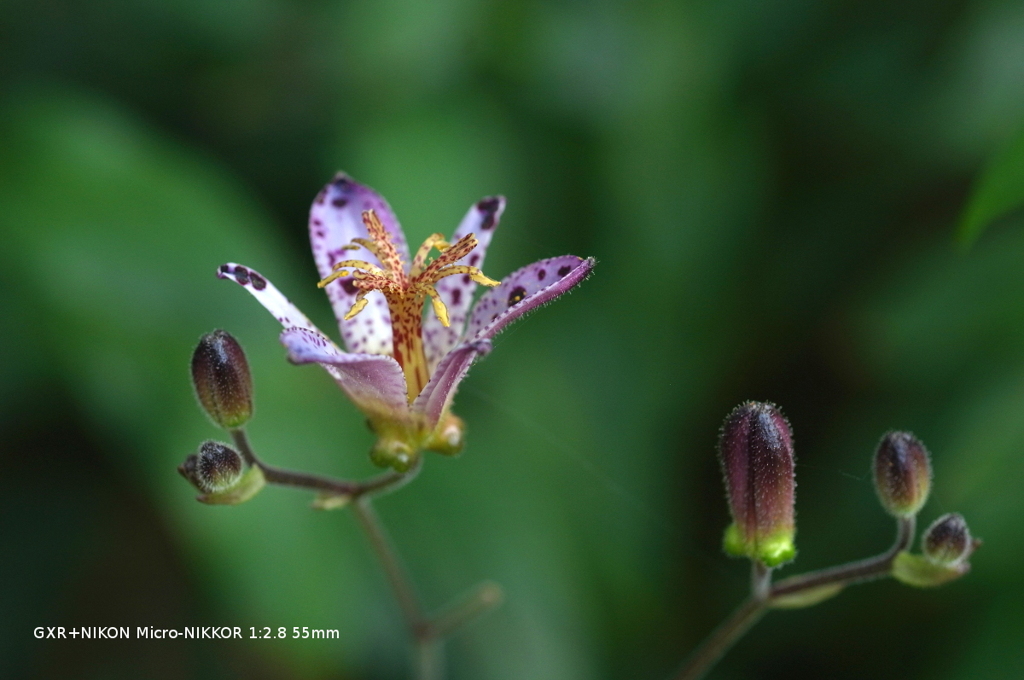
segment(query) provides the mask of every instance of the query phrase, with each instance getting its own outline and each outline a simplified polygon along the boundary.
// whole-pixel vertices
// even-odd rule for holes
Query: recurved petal
[[[588,276],[595,264],[594,258],[583,259],[571,254],[539,261],[514,272],[503,280],[501,284],[484,294],[473,309],[464,337],[469,341],[492,338],[509,324],[531,311],[553,300],[569,291]]]
[[[236,263],[226,263],[219,267],[217,273],[218,278],[232,280],[245,288],[286,328],[297,327],[319,332],[311,321],[300,311],[271,283],[264,277],[254,270]]]
[[[460,342],[477,284],[468,275],[446,277],[438,282],[435,287],[448,310],[450,324],[447,328],[433,315],[427,315],[423,323],[424,347],[429,366],[432,371],[441,359]],[[456,243],[460,238],[474,233],[479,243],[470,254],[462,259],[459,263],[482,268],[487,250],[505,207],[506,201],[503,195],[483,198],[471,207],[452,236],[451,243]]]
[[[442,359],[430,380],[412,404],[412,411],[424,414],[429,428],[433,429],[452,400],[459,384],[476,358],[487,354],[491,349],[490,340],[479,340],[462,344],[450,352]]]
[[[363,248],[354,251],[344,249],[355,238],[368,238],[368,233],[362,219],[362,213],[367,210],[373,210],[389,234],[394,245],[404,260],[409,261],[408,246],[399,224],[387,202],[372,189],[356,182],[340,172],[317,196],[311,207],[309,225],[311,244],[315,262],[321,278],[325,278],[333,272],[333,266],[341,260],[350,259],[364,260],[375,265],[380,264],[375,255]],[[354,302],[357,291],[350,276],[334,281],[325,287],[339,325],[345,345],[350,352],[389,354],[393,345],[388,307],[382,294],[375,290],[367,295],[368,304],[358,315],[346,322],[343,318]]]
[[[296,364],[318,363],[332,376],[360,410],[372,419],[407,420],[408,408],[405,377],[399,364],[389,356],[373,354],[355,354],[345,353],[328,338],[317,331],[304,328],[290,328],[281,333],[280,339],[288,351],[289,360]]]

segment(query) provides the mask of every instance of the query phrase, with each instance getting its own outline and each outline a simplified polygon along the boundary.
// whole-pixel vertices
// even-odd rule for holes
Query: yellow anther
[[[433,310],[436,315],[444,327],[449,327],[450,323],[446,306],[440,299],[439,297],[432,297],[431,299]]]
[[[437,317],[444,327],[450,327],[450,322],[447,308],[442,300],[438,292],[433,286],[425,285],[423,288],[424,292],[430,297],[434,313]]]
[[[345,315],[343,320],[350,320],[366,307],[369,301],[364,297],[357,297],[356,301]],[[361,292],[361,295],[366,294]]]

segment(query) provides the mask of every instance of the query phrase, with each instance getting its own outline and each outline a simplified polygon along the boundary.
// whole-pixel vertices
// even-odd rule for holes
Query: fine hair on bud
[[[206,441],[201,445],[197,454],[190,455],[179,468],[179,472],[201,491],[208,493],[223,491],[235,485],[242,476],[243,464],[241,455],[230,447],[222,443],[214,441]]]
[[[881,503],[887,512],[896,517],[911,517],[916,515],[926,502],[930,491],[932,473],[929,453],[923,444],[911,432],[893,431],[884,435],[877,448],[873,463],[873,477],[876,490]]]
[[[721,430],[718,447],[733,524],[726,530],[724,546],[728,553],[757,560],[772,568],[789,561],[795,556],[795,483],[793,442],[791,428],[779,408],[773,404],[751,401],[739,405],[726,418]]]
[[[928,527],[922,539],[922,547],[925,557],[935,564],[942,566],[955,566],[960,564],[969,557],[975,547],[975,542],[972,538],[966,522],[959,513],[949,513],[940,517]]]
[[[252,383],[248,363],[243,350],[235,338],[224,330],[216,330],[202,337],[192,356],[191,368],[193,383],[197,397],[205,411],[216,424],[228,430],[239,428],[247,422],[252,414]]]

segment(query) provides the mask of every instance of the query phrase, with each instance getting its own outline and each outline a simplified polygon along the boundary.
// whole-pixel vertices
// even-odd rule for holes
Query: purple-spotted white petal
[[[319,332],[311,321],[300,311],[270,282],[264,277],[253,269],[234,263],[226,263],[219,267],[217,273],[218,278],[232,280],[247,289],[285,328],[298,327]]]
[[[412,410],[426,415],[428,427],[432,429],[449,406],[459,384],[466,374],[474,361],[490,352],[491,344],[489,340],[481,340],[460,345],[445,356],[432,374],[430,381],[412,404]]]
[[[317,363],[330,373],[354,403],[366,414],[372,418],[384,418],[392,420],[405,420],[409,414],[404,373],[398,363],[391,356],[372,354],[356,354],[344,352],[328,338],[317,331],[304,328],[290,328],[282,332],[280,339],[288,351],[289,360],[296,364]]]
[[[491,338],[515,320],[569,291],[589,275],[595,263],[593,258],[584,259],[569,255],[538,261],[514,272],[502,280],[501,284],[485,293],[474,307],[464,335],[466,341],[471,341]]]
[[[477,284],[467,274],[447,277],[438,282],[435,287],[448,310],[450,325],[446,328],[434,315],[428,314],[423,320],[423,341],[428,366],[432,372],[444,356],[458,344],[463,334]],[[483,268],[487,249],[497,228],[506,203],[504,196],[494,196],[481,199],[471,207],[451,237],[450,242],[454,243],[466,235],[474,234],[478,242],[476,248],[458,263]]]
[[[336,263],[348,259],[364,260],[375,265],[380,264],[377,258],[366,249],[348,250],[353,238],[369,238],[362,217],[364,211],[373,210],[387,231],[404,261],[409,262],[408,246],[399,224],[387,202],[373,190],[340,173],[317,194],[310,211],[309,228],[314,260],[322,279],[331,274]],[[380,292],[372,291],[366,297],[368,304],[358,316],[347,321],[343,318],[353,305],[357,291],[350,276],[328,284],[325,288],[337,319],[345,346],[350,352],[380,354],[390,354],[392,350],[392,338],[390,316],[386,301]]]

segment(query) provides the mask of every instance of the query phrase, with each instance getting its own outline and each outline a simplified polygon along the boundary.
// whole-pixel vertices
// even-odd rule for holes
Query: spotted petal
[[[571,254],[539,261],[514,272],[504,279],[501,284],[484,294],[473,309],[465,335],[466,341],[471,341],[492,338],[509,324],[531,311],[557,298],[570,290],[589,275],[595,263],[594,258],[582,259]]]
[[[432,371],[441,360],[461,339],[477,284],[467,274],[443,278],[435,286],[448,311],[450,324],[447,328],[432,313],[426,316],[423,323],[424,348],[429,367]],[[478,242],[476,248],[458,263],[482,268],[487,250],[505,208],[506,200],[502,195],[482,199],[470,208],[451,238],[451,244],[470,234],[474,234]]]
[[[339,385],[362,412],[372,419],[406,420],[409,412],[406,391],[405,377],[399,364],[389,356],[373,354],[354,354],[344,352],[328,338],[314,329],[300,328],[290,328],[282,332],[280,339],[288,351],[289,360],[297,364],[318,363],[333,376]]]
[[[456,392],[457,387],[477,357],[485,355],[491,350],[490,340],[481,340],[462,344],[447,354],[433,373],[431,379],[413,403],[412,411],[423,413],[426,417],[428,428],[433,429],[449,405]]]
[[[389,234],[393,243],[405,262],[409,261],[408,247],[398,222],[386,200],[370,188],[356,182],[340,172],[316,197],[310,211],[309,230],[314,259],[322,279],[333,273],[333,267],[337,262],[347,259],[360,259],[376,265],[380,263],[374,254],[364,249],[354,251],[344,249],[355,238],[369,238],[361,213],[369,209],[374,211]],[[392,337],[389,312],[386,301],[380,292],[374,291],[366,296],[368,303],[359,315],[346,322],[343,317],[352,308],[357,291],[350,276],[328,284],[325,288],[338,321],[344,343],[348,350],[355,353],[390,354],[392,349]]]
[[[246,288],[285,328],[296,327],[319,332],[311,321],[280,292],[277,288],[264,277],[253,269],[234,263],[227,263],[220,266],[217,272],[218,278],[232,280]]]

